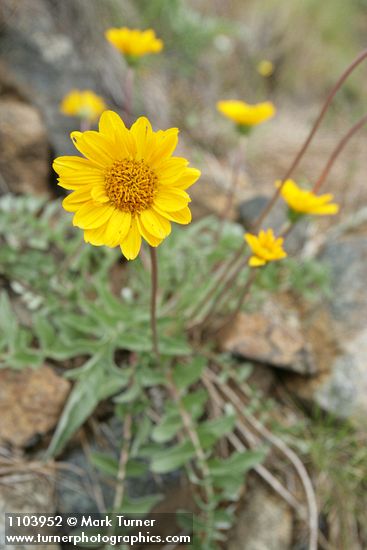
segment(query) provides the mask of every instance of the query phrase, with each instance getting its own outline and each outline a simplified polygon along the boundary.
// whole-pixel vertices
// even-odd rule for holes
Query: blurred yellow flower
[[[248,233],[243,236],[251,249],[253,254],[249,260],[249,266],[254,267],[263,266],[269,262],[279,260],[287,257],[287,253],[283,250],[283,243],[284,239],[275,237],[272,229],[266,230],[268,231],[260,230],[258,236]]]
[[[105,35],[106,39],[119,51],[126,56],[128,62],[132,62],[137,58],[148,54],[159,53],[163,48],[163,41],[156,37],[154,30],[150,29],[143,31],[136,29],[130,29],[126,27],[120,28],[110,28],[106,30]]]
[[[267,60],[262,60],[258,63],[257,67],[257,71],[260,75],[264,77],[268,77],[272,75],[274,72],[274,65],[271,61]]]
[[[200,176],[200,170],[188,167],[189,162],[184,158],[172,156],[178,141],[178,128],[154,132],[147,118],[141,117],[133,124],[130,130],[126,128],[122,120],[115,112],[106,111],[102,114],[99,124],[99,131],[73,132],[71,136],[75,146],[86,158],[67,156],[57,158],[52,165],[59,176],[59,186],[74,191],[63,200],[65,210],[75,213],[72,224],[84,229],[84,240],[96,246],[105,245],[109,247],[120,246],[122,252],[127,259],[135,259],[141,248],[142,236],[151,246],[156,247],[171,233],[171,223],[188,224],[191,220],[191,213],[188,205],[190,198],[186,191]]]
[[[273,117],[276,111],[274,106],[270,101],[251,105],[239,100],[224,100],[217,103],[217,110],[240,126],[250,127],[257,125]]]
[[[286,180],[281,189],[281,195],[291,210],[300,214],[321,215],[332,215],[338,213],[339,209],[339,205],[335,203],[331,203],[333,196],[332,194],[325,194],[317,196],[316,194],[311,191],[302,189],[292,180]],[[275,185],[278,187],[282,184],[278,180]]]
[[[106,105],[102,97],[99,96],[92,91],[88,90],[83,91],[77,90],[72,90],[62,100],[60,107],[62,113],[69,116],[74,116],[93,122],[98,119],[102,112],[106,109]]]

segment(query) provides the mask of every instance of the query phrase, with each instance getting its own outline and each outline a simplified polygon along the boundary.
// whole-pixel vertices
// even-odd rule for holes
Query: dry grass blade
[[[291,449],[279,438],[272,433],[266,428],[250,413],[244,409],[243,404],[236,393],[228,386],[220,383],[216,376],[212,371],[208,371],[208,375],[217,386],[222,393],[228,398],[238,411],[252,427],[268,441],[282,452],[289,460],[292,463],[300,478],[304,488],[307,500],[309,512],[309,527],[310,533],[309,550],[317,550],[318,528],[318,510],[316,498],[312,483],[304,465],[295,452]]]
[[[263,465],[256,465],[253,469],[286,503],[296,511],[300,518],[305,519],[306,515],[305,509],[302,506],[297,500],[271,472]],[[237,451],[243,452],[248,448],[255,448],[259,443],[258,438],[238,419],[236,422],[236,427],[247,442],[248,447],[247,448],[237,435],[233,433],[227,435],[227,439]],[[204,377],[203,381],[211,397],[222,410],[224,409],[225,402],[208,377]]]

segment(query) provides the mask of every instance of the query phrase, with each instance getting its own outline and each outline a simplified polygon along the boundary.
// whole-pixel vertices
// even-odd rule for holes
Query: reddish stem
[[[84,118],[82,118],[80,122],[80,131],[82,132],[89,131],[91,127],[91,124],[89,120]]]
[[[156,248],[149,246],[150,253],[151,259],[151,294],[150,317],[151,322],[152,344],[152,350],[157,360],[159,360],[159,351],[158,340],[156,307],[157,303],[158,285],[158,266]]]
[[[133,111],[134,111],[133,107],[134,101],[133,102],[134,90],[134,78],[135,76],[133,67],[128,66],[126,75],[125,86],[125,112],[130,123],[132,123],[133,117]]]
[[[367,49],[364,49],[346,69],[336,83],[328,95],[319,115],[314,124],[306,140],[295,158],[293,162],[281,181],[280,185],[275,192],[273,196],[259,217],[255,225],[255,231],[260,228],[262,223],[276,202],[281,192],[281,190],[286,180],[291,176],[306,152],[325,115],[334,97],[345,81],[353,71],[367,56]]]
[[[346,145],[353,135],[363,127],[367,122],[367,115],[365,115],[348,131],[340,141],[337,146],[332,153],[323,170],[320,176],[316,182],[312,190],[315,193],[320,189],[328,175],[334,163]]]

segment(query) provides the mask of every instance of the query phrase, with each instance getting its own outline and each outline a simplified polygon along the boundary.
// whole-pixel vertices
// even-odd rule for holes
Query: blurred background
[[[68,134],[78,128],[78,120],[60,114],[60,101],[72,89],[90,89],[103,96],[109,108],[124,113],[127,68],[122,58],[104,38],[104,30],[112,25],[154,29],[166,46],[161,54],[143,61],[136,78],[135,115],[147,115],[155,128],[180,127],[180,149],[203,174],[200,183],[192,189],[194,219],[222,213],[227,200],[237,141],[232,125],[215,110],[219,99],[242,99],[250,103],[271,99],[277,107],[277,117],[257,129],[250,140],[240,181],[229,217],[249,228],[259,212],[258,205],[272,193],[274,181],[282,177],[306,136],[330,88],[353,58],[366,46],[367,0],[262,0],[0,0],[0,245],[0,287],[8,298],[0,307],[0,330],[9,332],[12,301],[19,313],[17,282],[28,280],[34,265],[34,280],[43,257],[36,254],[24,260],[23,271],[13,266],[23,258],[21,245],[4,253],[21,239],[19,231],[28,232],[25,224],[39,207],[9,202],[9,196],[37,197],[46,202],[61,196],[51,164],[54,157],[75,153]],[[323,536],[319,548],[349,550],[367,548],[366,519],[367,456],[366,443],[367,393],[367,290],[366,131],[362,131],[349,145],[337,161],[325,185],[341,206],[340,215],[304,227],[307,243],[297,234],[289,245],[309,266],[301,274],[293,264],[291,284],[302,296],[282,287],[255,320],[263,334],[269,334],[262,324],[272,316],[285,333],[278,351],[265,359],[256,351],[249,357],[256,366],[250,382],[256,406],[266,405],[268,423],[298,451],[312,474],[320,509],[319,521]],[[2,358],[0,380],[0,510],[37,509],[82,510],[99,497],[91,472],[84,480],[86,441],[81,434],[77,449],[62,457],[63,462],[81,469],[75,482],[63,473],[63,486],[55,489],[55,476],[49,472],[37,473],[36,484],[26,464],[35,461],[57,422],[71,386],[60,374],[60,365],[47,364],[38,375],[24,375],[21,368],[15,371]],[[305,528],[282,502],[257,480],[251,477],[237,527],[224,548],[254,550],[307,549]],[[350,77],[337,96],[321,128],[296,174],[298,180],[311,182],[318,177],[338,139],[366,112],[367,72],[364,64]],[[261,351],[262,339],[255,333],[243,341],[244,328],[223,344],[226,352],[241,348],[247,361],[249,348]],[[51,212],[40,227],[33,227],[32,239],[43,239],[53,220]],[[172,492],[168,482],[166,509],[172,501],[187,501],[186,491]],[[298,365],[300,354],[313,353],[312,367],[307,360]],[[271,61],[271,70],[261,70],[261,61]],[[18,364],[32,366],[32,356]],[[79,486],[76,496],[70,488],[73,483]],[[284,475],[289,483],[294,483],[291,473]],[[262,282],[271,290],[273,281]],[[19,473],[26,470],[26,481]]]
[[[327,0],[321,4],[315,0],[296,2],[266,0],[260,4],[254,1],[195,2],[175,0],[97,1],[41,1],[3,0],[1,4],[1,51],[2,137],[2,178],[12,191],[55,191],[47,158],[68,153],[73,150],[67,133],[75,127],[75,120],[60,115],[59,104],[64,95],[74,88],[94,90],[105,98],[109,107],[117,109],[123,105],[126,68],[118,53],[104,39],[104,30],[110,26],[152,27],[165,43],[164,54],[149,59],[141,68],[135,106],[137,115],[143,113],[151,117],[155,127],[178,126],[187,145],[194,147],[195,160],[205,166],[204,180],[222,188],[228,180],[227,163],[237,140],[229,123],[217,114],[215,107],[217,99],[238,98],[252,103],[271,98],[276,104],[279,113],[274,121],[260,129],[252,139],[248,156],[249,170],[253,184],[260,188],[279,177],[304,137],[325,95],[347,64],[364,45],[367,10],[365,0]],[[315,178],[335,141],[335,136],[362,112],[366,88],[365,70],[359,69],[341,90],[313,148],[301,168],[301,177]],[[344,201],[358,203],[364,154],[356,140],[333,174],[333,184],[344,190]],[[17,147],[16,139],[25,141],[28,133],[35,143],[34,150],[22,141],[15,153],[17,162],[7,156],[7,149]],[[258,71],[258,64],[266,59],[273,64],[272,74],[265,78]],[[26,176],[22,162],[21,146],[26,149]],[[38,170],[28,169],[39,157]]]

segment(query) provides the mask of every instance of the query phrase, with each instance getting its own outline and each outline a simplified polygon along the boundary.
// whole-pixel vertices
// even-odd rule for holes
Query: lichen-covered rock
[[[220,342],[222,350],[249,360],[309,375],[315,373],[316,365],[313,356],[303,335],[297,310],[284,307],[281,303],[268,300],[260,311],[253,313],[241,313],[236,319],[221,335]]]

